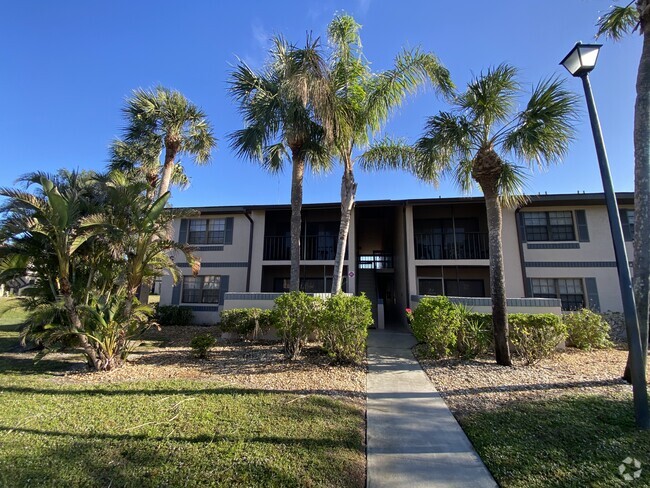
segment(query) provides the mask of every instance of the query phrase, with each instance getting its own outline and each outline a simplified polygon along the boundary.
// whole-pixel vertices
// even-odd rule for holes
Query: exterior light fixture
[[[596,64],[601,45],[595,44],[583,44],[579,41],[560,63],[567,69],[572,76],[582,79],[601,175],[614,248],[630,354],[630,370],[633,388],[633,398],[636,421],[639,428],[650,429],[650,415],[649,411],[644,359],[640,335],[640,331],[627,255],[623,235],[619,212],[613,185],[601,127],[588,74],[593,70]]]

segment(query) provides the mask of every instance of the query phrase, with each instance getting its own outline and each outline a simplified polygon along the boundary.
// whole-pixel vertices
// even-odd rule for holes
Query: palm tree
[[[356,149],[367,145],[371,134],[380,131],[394,108],[400,105],[406,96],[428,80],[443,94],[450,95],[453,87],[449,74],[433,54],[423,53],[418,50],[404,51],[396,57],[394,69],[372,74],[369,64],[363,56],[359,30],[361,26],[349,15],[337,15],[328,26],[328,36],[332,51],[330,61],[331,79],[336,107],[332,112],[336,118],[336,134],[333,149],[343,167],[341,187],[341,218],[331,294],[340,293],[342,284],[343,263],[357,187],[354,176],[355,159],[353,155]]]
[[[424,134],[413,147],[402,146],[401,150],[385,151],[385,143],[371,149],[366,157],[366,164],[379,165],[406,166],[423,180],[436,182],[440,174],[449,173],[463,191],[470,191],[474,183],[478,184],[485,197],[489,236],[490,278],[496,362],[502,365],[511,365],[511,360],[508,341],[508,328],[502,242],[502,205],[516,205],[522,200],[523,168],[509,161],[518,160],[532,167],[545,167],[560,160],[566,153],[574,132],[573,125],[576,119],[577,97],[565,89],[562,82],[556,79],[543,80],[534,87],[530,98],[522,111],[516,113],[515,105],[522,90],[516,79],[517,69],[506,65],[501,65],[472,80],[463,94],[457,96],[453,103],[454,110],[440,113],[428,119]]]
[[[125,142],[144,152],[147,157],[159,154],[164,148],[164,160],[156,194],[159,198],[168,191],[174,170],[178,163],[177,158],[184,153],[193,158],[196,164],[205,164],[209,162],[211,150],[217,145],[209,123],[204,112],[184,97],[180,92],[162,87],[158,87],[152,90],[136,89],[126,103],[123,112],[127,120],[127,125],[124,136]]]
[[[634,129],[635,185],[634,193],[635,211],[633,285],[638,317],[644,361],[647,362],[650,321],[650,146],[650,0],[638,0],[623,6],[613,6],[598,22],[598,36],[604,35],[614,40],[619,40],[626,34],[638,29],[643,38],[643,46],[637,74]],[[627,381],[631,382],[630,359],[628,355],[628,362],[624,375]]]
[[[64,312],[67,318],[71,333],[76,336],[91,365],[98,370],[100,366],[100,361],[86,334],[77,309],[77,305],[73,291],[74,270],[72,265],[75,254],[84,243],[91,237],[92,233],[80,230],[79,224],[84,206],[83,197],[77,188],[62,194],[55,183],[46,174],[34,174],[25,179],[29,181],[38,181],[38,192],[34,194],[22,190],[6,188],[0,189],[0,194],[9,200],[1,207],[6,216],[3,224],[2,235],[12,241],[0,267],[0,272],[6,270],[6,265],[20,261],[20,265],[26,268],[35,258],[48,261],[50,269],[56,275],[47,277],[52,287],[52,302],[62,296]],[[33,252],[33,256],[27,255],[25,251]],[[36,246],[28,242],[32,240],[36,241]]]
[[[304,172],[307,165],[316,171],[326,170],[331,164],[326,140],[331,131],[327,124],[331,97],[328,84],[327,67],[320,53],[318,40],[312,41],[309,37],[304,48],[299,48],[286,42],[282,37],[275,37],[266,67],[256,72],[240,60],[230,78],[230,93],[238,104],[246,126],[230,135],[231,145],[240,157],[257,162],[268,171],[277,172],[282,170],[287,159],[291,158],[292,170],[291,207],[291,258],[290,291],[299,291],[299,283],[301,214]]]

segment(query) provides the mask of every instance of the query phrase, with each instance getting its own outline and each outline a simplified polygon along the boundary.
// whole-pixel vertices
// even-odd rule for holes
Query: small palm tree
[[[471,81],[463,94],[457,96],[453,103],[454,110],[440,113],[428,119],[424,134],[413,147],[403,146],[388,152],[383,144],[371,149],[366,157],[366,164],[407,167],[423,180],[436,182],[441,174],[450,174],[462,190],[469,191],[476,182],[485,196],[489,236],[490,278],[496,361],[502,365],[511,365],[511,360],[508,341],[508,327],[502,241],[502,205],[517,205],[522,199],[524,169],[510,161],[521,161],[532,167],[545,167],[560,160],[566,153],[573,137],[577,111],[577,97],[565,89],[562,82],[553,78],[541,81],[533,89],[530,98],[522,111],[516,112],[516,103],[522,90],[516,79],[517,71],[512,66],[500,65]]]
[[[291,210],[291,258],[290,291],[298,291],[299,287],[301,214],[304,172],[307,165],[315,171],[328,170],[330,163],[327,136],[331,133],[327,124],[331,97],[327,74],[327,67],[320,53],[318,40],[308,38],[304,48],[299,48],[286,42],[282,37],[275,37],[266,67],[258,73],[240,61],[230,77],[230,93],[238,104],[246,126],[230,135],[231,145],[240,157],[257,162],[268,171],[277,172],[282,170],[286,161],[290,158],[292,166]]]
[[[650,120],[650,0],[638,0],[623,6],[613,6],[598,22],[598,36],[605,36],[614,40],[619,40],[627,34],[637,29],[643,37],[643,47],[638,69],[636,88],[637,95],[635,105],[634,144],[635,169],[634,174],[635,188],[634,192],[635,210],[634,255],[633,284],[644,359],[647,363],[650,317]],[[625,379],[631,383],[630,356],[624,374]]]
[[[193,158],[196,164],[205,164],[209,162],[211,151],[217,144],[209,123],[204,112],[184,97],[180,92],[162,87],[158,87],[152,90],[136,89],[123,110],[128,123],[125,132],[125,142],[134,146],[135,150],[143,151],[148,158],[159,153],[164,149],[164,160],[156,196],[160,197],[168,191],[179,155],[185,154]]]
[[[330,61],[331,78],[336,108],[331,111],[336,118],[334,152],[343,165],[343,175],[341,185],[341,218],[331,292],[335,294],[341,292],[343,266],[352,210],[354,205],[357,186],[354,176],[355,158],[353,154],[358,148],[366,146],[372,133],[380,131],[394,108],[398,107],[407,95],[428,81],[443,94],[450,95],[453,88],[449,73],[432,54],[415,50],[403,52],[396,57],[394,68],[380,73],[371,73],[369,64],[363,56],[359,30],[361,26],[349,15],[337,15],[328,27],[329,42],[333,49]]]

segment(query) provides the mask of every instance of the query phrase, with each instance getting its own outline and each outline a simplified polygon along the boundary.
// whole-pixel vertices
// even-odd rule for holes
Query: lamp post
[[[644,429],[650,428],[650,415],[648,409],[648,401],[645,372],[639,326],[628,262],[620,219],[619,211],[613,187],[606,151],[599,120],[588,75],[595,67],[601,45],[597,44],[584,44],[579,41],[560,63],[567,69],[572,76],[582,78],[600,170],[613,242],[623,305],[630,356],[630,370],[632,378],[635,414],[637,426]]]

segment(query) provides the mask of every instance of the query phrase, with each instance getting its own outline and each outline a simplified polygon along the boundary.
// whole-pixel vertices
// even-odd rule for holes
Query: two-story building
[[[364,293],[370,298],[377,318],[377,302],[382,304],[386,323],[404,321],[404,310],[416,295],[441,295],[467,297],[490,297],[487,221],[483,197],[407,200],[365,201],[357,203],[352,216],[344,269],[344,291],[357,294]],[[508,298],[559,298],[565,310],[587,307],[604,311],[622,309],[613,247],[603,194],[533,195],[521,209],[504,209],[502,236]],[[217,323],[227,292],[256,293],[287,291],[290,272],[290,205],[256,206],[196,208],[196,217],[176,220],[173,227],[175,239],[193,246],[201,262],[201,271],[195,277],[181,255],[174,256],[183,273],[183,280],[174,285],[170,276],[162,278],[161,303],[192,307],[198,323]],[[340,204],[304,204],[302,213],[300,286],[304,291],[318,293],[330,291],[339,225]],[[618,194],[622,221],[631,261],[634,223],[633,194]]]

